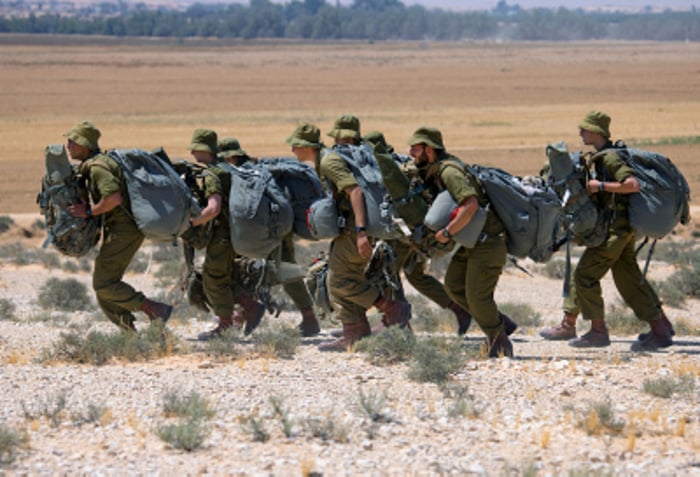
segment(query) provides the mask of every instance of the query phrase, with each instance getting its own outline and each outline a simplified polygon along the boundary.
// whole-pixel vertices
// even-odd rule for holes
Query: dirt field
[[[379,129],[401,151],[414,128],[428,124],[442,129],[448,149],[469,162],[497,165],[520,175],[536,173],[543,161],[546,143],[563,139],[573,148],[581,148],[576,125],[586,111],[595,107],[611,114],[613,137],[656,141],[700,136],[700,44],[612,43],[559,44],[407,43],[364,44],[231,43],[217,46],[210,43],[111,45],[109,40],[84,39],[45,38],[0,36],[0,91],[1,103],[0,128],[2,176],[0,180],[0,213],[33,212],[45,144],[63,142],[62,134],[79,120],[91,119],[103,132],[102,147],[164,147],[174,157],[188,157],[187,144],[195,127],[211,127],[223,135],[236,135],[251,155],[289,154],[284,140],[299,121],[314,121],[325,135],[338,115],[352,112],[361,118],[364,132]],[[700,183],[700,161],[693,161],[700,146],[681,139],[681,145],[654,147],[677,162],[695,190]]]
[[[700,164],[694,159],[700,149],[700,44],[605,43],[565,44],[388,43],[384,44],[196,44],[116,43],[108,39],[0,37],[0,191],[0,215],[10,214],[15,224],[0,236],[0,306],[15,309],[0,316],[0,424],[27,437],[12,463],[4,464],[6,441],[0,440],[0,475],[163,475],[310,476],[671,475],[700,477],[700,300],[688,299],[682,308],[665,307],[678,332],[673,346],[656,353],[633,353],[629,346],[646,327],[612,334],[609,348],[582,350],[538,337],[540,326],[557,323],[561,316],[561,280],[547,277],[534,263],[523,263],[534,276],[508,265],[495,292],[497,304],[530,305],[543,323],[520,326],[513,336],[515,359],[470,358],[451,378],[454,393],[408,378],[410,364],[372,365],[362,353],[322,354],[316,345],[331,339],[327,320],[320,336],[304,339],[291,359],[276,359],[256,351],[255,337],[268,326],[280,322],[296,326],[298,311],[284,311],[277,320],[268,314],[252,337],[236,337],[234,356],[217,354],[192,338],[214,325],[204,316],[184,315],[167,323],[179,345],[171,355],[138,362],[111,361],[103,366],[39,359],[69,332],[118,333],[93,304],[89,311],[65,312],[40,308],[38,296],[48,278],[77,279],[93,298],[90,273],[62,262],[26,263],[22,250],[36,251],[44,236],[32,226],[39,217],[35,199],[43,169],[43,146],[64,141],[62,134],[77,122],[87,118],[103,129],[102,147],[165,147],[172,157],[186,157],[192,130],[206,126],[239,138],[247,151],[256,156],[290,154],[284,140],[299,121],[313,121],[326,133],[340,113],[357,113],[366,132],[380,128],[399,151],[416,126],[430,125],[442,128],[448,150],[470,162],[497,165],[521,176],[539,171],[547,142],[566,140],[572,149],[581,147],[576,124],[593,107],[611,113],[615,138],[677,143],[652,148],[673,157],[695,190],[700,184]],[[193,452],[177,450],[157,436],[158,428],[177,421],[164,409],[165,394],[173,390],[199,393],[213,411],[202,446]],[[126,280],[153,298],[174,286],[149,265],[145,271],[127,273]],[[451,327],[455,318],[406,288],[416,319],[434,314]],[[624,308],[609,275],[602,282],[607,307]],[[476,354],[484,334],[473,324],[461,347]],[[660,282],[679,268],[655,260],[649,278]],[[645,389],[649,382],[675,383],[679,386],[668,399]],[[363,413],[363,396],[385,397],[371,417]],[[282,428],[282,414],[271,407],[276,396],[288,411],[289,434]],[[269,439],[261,443],[250,431],[254,422],[266,429]],[[102,410],[94,421],[83,419],[92,406]],[[698,223],[678,235],[693,240]],[[154,247],[147,244],[143,251],[150,265]],[[146,329],[146,321],[140,313],[137,328]],[[579,319],[579,335],[589,327]]]

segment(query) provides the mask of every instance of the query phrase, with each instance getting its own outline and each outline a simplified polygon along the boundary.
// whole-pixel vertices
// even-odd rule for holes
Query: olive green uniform
[[[338,308],[338,319],[343,323],[355,323],[363,320],[367,309],[372,307],[380,295],[380,291],[369,284],[365,276],[364,270],[369,261],[359,254],[357,248],[357,235],[355,231],[355,221],[349,197],[344,191],[347,187],[358,186],[357,181],[346,163],[341,156],[331,150],[320,159],[320,176],[328,180],[338,203],[339,209],[346,221],[345,225],[340,234],[331,241],[329,253],[329,262],[328,283],[331,299]]]
[[[101,216],[103,220],[103,241],[95,261],[92,282],[98,304],[110,321],[123,328],[133,326],[135,318],[132,312],[140,309],[145,299],[145,295],[123,281],[124,273],[146,237],[138,228],[131,214],[126,183],[119,165],[106,154],[96,154],[82,163],[81,172],[89,178],[89,187],[93,203],[97,203],[104,198],[118,192],[122,199],[122,204]]]
[[[300,310],[309,309],[313,307],[313,301],[303,280],[304,279],[301,279],[284,284],[283,288],[287,295],[291,298],[295,305]],[[281,250],[280,255],[281,260],[285,262],[296,263],[295,254],[294,237],[294,233],[289,233],[283,240],[280,246]]]
[[[507,252],[503,225],[493,212],[490,211],[483,231],[486,237],[472,248],[460,246],[451,259],[445,275],[445,289],[450,298],[470,313],[488,337],[493,339],[503,328],[503,323],[499,316],[497,306],[494,299],[494,292],[505,263]],[[420,172],[433,197],[443,190],[448,190],[458,204],[475,195],[482,207],[488,204],[487,200],[481,190],[476,178],[467,172],[459,159],[441,151],[437,159],[434,163],[421,168]]]
[[[227,318],[232,315],[234,307],[234,293],[232,288],[233,270],[235,255],[230,236],[229,219],[229,193],[231,184],[230,173],[217,165],[224,160],[217,159],[206,168],[209,173],[204,175],[204,197],[208,200],[212,195],[219,194],[222,199],[222,208],[219,216],[214,219],[211,238],[206,248],[206,254],[202,270],[203,285],[207,297],[214,313],[218,316]]]
[[[409,244],[399,240],[393,240],[388,242],[390,246],[396,254],[396,260],[397,270],[403,270],[405,276],[408,281],[417,291],[437,304],[442,308],[447,308],[452,301],[445,289],[444,285],[432,275],[426,273],[423,263],[416,263],[409,271],[406,266],[410,264],[416,259],[417,252]]]
[[[596,193],[593,198],[599,210],[612,214],[607,241],[599,246],[586,249],[578,262],[574,275],[576,290],[576,296],[583,318],[589,320],[604,320],[604,305],[600,280],[610,269],[617,288],[627,305],[631,307],[638,319],[645,321],[653,321],[661,317],[658,298],[649,285],[645,284],[636,259],[635,248],[635,232],[630,226],[628,213],[629,197],[625,194],[614,194],[603,191]],[[605,150],[594,157],[595,179],[607,182],[622,182],[634,172],[619,156],[614,150]]]

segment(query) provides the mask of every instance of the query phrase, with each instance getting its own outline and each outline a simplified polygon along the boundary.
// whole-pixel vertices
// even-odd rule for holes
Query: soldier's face
[[[215,156],[211,153],[207,151],[197,151],[193,150],[192,152],[191,150],[191,154],[195,159],[196,161],[204,164],[208,164],[212,162],[213,161]]]
[[[409,155],[414,158],[414,163],[419,167],[426,165],[430,161],[427,154],[425,145],[421,144],[417,144],[410,147],[409,151]]]
[[[89,155],[90,149],[77,143],[70,139],[68,139],[67,142],[66,147],[70,156],[74,160],[82,160],[86,159]]]

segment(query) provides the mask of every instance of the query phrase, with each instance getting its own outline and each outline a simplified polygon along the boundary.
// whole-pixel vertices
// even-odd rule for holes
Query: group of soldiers
[[[509,336],[518,326],[498,310],[493,294],[506,262],[507,252],[504,226],[491,207],[479,183],[460,159],[448,153],[439,129],[421,126],[408,138],[409,154],[425,188],[423,195],[430,200],[446,189],[458,205],[447,224],[431,237],[440,244],[448,244],[459,230],[466,226],[481,206],[489,211],[480,239],[471,249],[460,245],[453,253],[442,282],[428,273],[414,256],[415,249],[400,241],[391,241],[398,268],[418,291],[455,315],[460,335],[466,333],[473,319],[485,335],[489,357],[513,357],[513,348]],[[541,331],[544,339],[569,340],[569,345],[580,348],[609,346],[610,340],[605,321],[600,280],[610,269],[619,292],[638,318],[649,323],[650,331],[639,336],[631,349],[641,351],[671,346],[673,330],[654,291],[643,278],[635,257],[635,232],[629,224],[627,196],[640,190],[633,172],[611,148],[608,114],[592,110],[582,119],[578,130],[584,144],[604,153],[594,163],[587,190],[600,209],[614,210],[606,241],[599,246],[586,248],[573,274],[573,288],[565,304],[562,324]],[[336,317],[343,325],[329,341],[318,346],[321,351],[345,351],[362,338],[389,326],[410,327],[411,306],[404,297],[390,294],[369,282],[364,273],[373,253],[374,238],[367,235],[367,214],[363,191],[348,165],[334,146],[358,147],[364,142],[371,145],[376,154],[393,152],[380,131],[362,136],[359,119],[351,114],[337,118],[328,134],[335,144],[326,148],[317,125],[301,123],[286,140],[298,160],[311,166],[336,200],[345,225],[329,245],[327,285]],[[66,209],[75,217],[103,216],[103,239],[94,267],[93,284],[98,304],[110,320],[125,330],[135,330],[133,312],[141,310],[152,320],[168,321],[173,307],[150,299],[122,280],[126,269],[144,239],[129,212],[127,185],[117,163],[99,149],[100,131],[90,122],[82,122],[66,133],[69,157],[80,162],[81,172],[88,180],[91,203],[76,203]],[[215,338],[232,327],[251,333],[259,324],[266,308],[246,292],[234,292],[236,254],[230,239],[228,209],[231,178],[222,161],[238,166],[251,159],[235,138],[219,138],[213,129],[196,129],[188,146],[194,159],[206,167],[203,179],[204,210],[190,222],[193,227],[209,224],[211,230],[202,267],[203,289],[212,311],[218,318],[218,326],[198,336],[203,340]],[[283,286],[302,314],[299,330],[303,336],[314,336],[321,330],[312,299],[302,279]],[[292,232],[280,243],[282,260],[294,263],[294,238]],[[371,328],[366,312],[373,307],[382,313],[381,325]],[[578,338],[576,332],[576,320],[579,312],[592,328]]]

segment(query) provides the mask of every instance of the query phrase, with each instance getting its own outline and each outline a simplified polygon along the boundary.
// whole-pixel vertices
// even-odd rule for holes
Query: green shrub
[[[91,303],[87,293],[87,287],[81,282],[72,278],[67,279],[49,278],[40,289],[38,300],[39,305],[45,309],[55,309],[63,311],[76,311],[89,310]]]
[[[295,353],[298,346],[301,342],[301,336],[299,328],[283,324],[275,324],[275,325],[263,328],[255,334],[253,338],[256,350],[261,353],[274,355],[281,358],[291,358]]]
[[[650,378],[644,380],[643,385],[643,391],[656,397],[669,398],[675,394],[679,394],[689,396],[693,395],[695,388],[695,377],[691,374],[684,374],[677,378],[671,377],[662,377],[654,379]]]
[[[55,395],[47,396],[38,403],[38,409],[32,409],[23,401],[20,402],[25,418],[30,419],[37,419],[41,417],[48,419],[52,427],[58,427],[61,421],[62,416],[67,404],[67,395],[66,391],[61,391]]]
[[[358,341],[356,345],[356,350],[367,354],[367,358],[372,364],[379,365],[388,365],[409,360],[412,356],[416,341],[415,337],[411,331],[406,329],[402,329],[397,326],[394,326]]]
[[[1,216],[0,217],[0,233],[2,233],[7,232],[10,228],[15,223],[14,220],[9,216],[3,215]]]
[[[540,267],[541,273],[546,277],[559,280],[563,280],[566,275],[566,261],[562,259],[552,259],[547,262]]]
[[[205,418],[208,419],[214,416],[215,412],[209,408],[207,401],[203,398],[197,392],[193,390],[186,394],[183,391],[175,389],[167,390],[163,398],[163,409],[166,416],[170,417],[174,416],[179,417],[189,417],[199,419]]]
[[[251,436],[251,437],[254,442],[266,442],[270,439],[270,435],[266,427],[265,419],[255,413],[253,413],[242,421],[241,428],[243,432]]]
[[[450,375],[460,370],[464,364],[465,358],[461,351],[461,339],[456,338],[446,339],[435,338],[431,337],[417,342],[414,349],[412,362],[408,374],[409,379],[420,382],[430,382],[438,384],[442,384],[448,381]]]
[[[667,280],[658,282],[656,281],[650,281],[651,286],[656,290],[659,297],[664,304],[672,307],[679,308],[685,303],[686,295],[674,285]]]
[[[0,464],[10,464],[15,460],[18,454],[18,449],[26,445],[28,440],[26,435],[19,432],[9,427],[4,424],[0,424]]]
[[[99,422],[105,414],[109,411],[109,407],[101,404],[90,403],[87,407],[84,412],[80,413],[76,413],[73,415],[71,420],[73,421],[74,425],[80,426],[84,424],[87,424]]]
[[[45,359],[50,360],[54,359],[72,362],[102,365],[114,358],[120,358],[130,361],[147,360],[151,358],[170,355],[177,350],[178,343],[176,337],[166,328],[154,322],[147,328],[137,333],[119,331],[108,334],[96,331],[91,331],[85,336],[79,332],[61,333],[61,339],[54,343],[54,348],[45,354]]]
[[[455,326],[454,314],[450,311],[441,309],[431,301],[422,295],[412,295],[406,299],[412,304],[412,311],[411,326],[417,331],[422,331],[432,333],[443,330],[449,329],[453,329]]]
[[[11,301],[7,299],[3,298],[0,301],[0,320],[15,320],[15,315],[14,315],[16,308],[15,304]]]
[[[541,315],[532,308],[529,304],[523,303],[513,303],[508,302],[499,304],[499,311],[500,311],[509,317],[520,326],[525,327],[539,327],[542,322]]]
[[[630,308],[623,304],[624,305],[613,305],[608,308],[605,313],[605,321],[610,333],[615,334],[627,335],[636,334],[642,331],[648,331],[643,323],[637,319],[635,315]]]
[[[174,448],[191,452],[200,448],[205,440],[209,433],[208,428],[201,419],[193,418],[188,418],[176,424],[172,424],[162,425],[157,428],[156,433],[158,437],[170,445]]]

